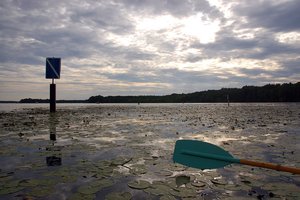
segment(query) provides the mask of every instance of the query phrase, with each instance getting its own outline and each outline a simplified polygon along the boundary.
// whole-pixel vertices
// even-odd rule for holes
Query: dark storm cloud
[[[293,1],[287,1],[279,3],[276,1],[247,1],[247,3],[243,3],[239,4],[234,8],[234,12],[240,16],[246,16],[248,23],[242,25],[245,27],[253,27],[251,28],[260,27],[270,29],[274,31],[286,32],[291,31],[295,31],[300,29],[300,4],[298,0]]]

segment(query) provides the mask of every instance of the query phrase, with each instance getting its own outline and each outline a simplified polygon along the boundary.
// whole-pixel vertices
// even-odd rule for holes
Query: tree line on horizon
[[[86,100],[58,100],[57,103],[220,103],[229,101],[232,102],[300,102],[300,82],[294,83],[296,84],[291,83],[277,84],[269,84],[262,86],[245,86],[241,88],[223,88],[219,90],[210,90],[198,92],[184,94],[174,94],[160,96],[152,95],[128,96],[107,96],[105,97],[100,95],[92,96]],[[19,101],[21,103],[49,103],[49,99],[35,99],[27,98]]]
[[[106,97],[99,95],[90,97],[87,101],[91,103],[208,103],[227,102],[227,96],[230,102],[300,102],[300,82],[294,84],[290,83],[278,84],[268,84],[264,86],[245,86],[241,88],[223,88],[219,90],[210,90],[204,91],[185,94],[175,94],[160,96],[151,95],[139,96],[106,96]]]

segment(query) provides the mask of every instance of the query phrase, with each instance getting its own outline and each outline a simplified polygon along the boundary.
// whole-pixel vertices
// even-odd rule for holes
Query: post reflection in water
[[[57,125],[59,121],[58,121],[56,113],[50,113],[49,116],[49,124],[50,140],[51,142],[49,146],[45,148],[47,149],[45,150],[52,152],[52,156],[47,156],[46,159],[47,166],[58,166],[62,165],[62,160],[60,156],[61,156],[60,150],[61,150],[59,146],[55,146],[56,140],[56,125]]]

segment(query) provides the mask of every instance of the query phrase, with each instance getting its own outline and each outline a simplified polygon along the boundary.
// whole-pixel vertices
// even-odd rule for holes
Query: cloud
[[[278,32],[283,32],[296,31],[300,30],[300,23],[298,23],[300,20],[300,12],[299,14],[300,5],[298,1],[292,1],[286,0],[288,1],[253,1],[246,3],[242,4],[238,4],[234,7],[234,11],[238,16],[245,17],[247,22],[241,26],[254,28],[259,27],[265,28],[274,31]]]
[[[48,98],[48,80],[44,80],[45,64],[45,57],[62,57],[62,77],[57,82],[62,90],[58,90],[59,99],[69,98],[85,99],[92,95],[169,94],[175,92],[183,93],[225,87],[240,87],[246,84],[260,85],[270,82],[281,82],[296,81],[300,79],[299,64],[300,43],[299,20],[299,4],[297,0],[263,1],[257,0],[246,2],[241,1],[171,0],[86,0],[82,1],[76,0],[69,1],[61,0],[46,1],[23,0],[2,0],[0,4],[0,79],[0,100],[16,100],[27,97]]]
[[[206,17],[213,18],[219,17],[223,15],[222,14],[216,7],[212,6],[205,0],[194,0],[190,1],[174,0],[126,0],[122,1],[115,1],[117,2],[121,2],[121,4],[125,7],[136,12],[145,14],[150,15],[159,15],[170,14],[176,17],[185,17],[187,16],[196,14],[200,12],[204,13]]]

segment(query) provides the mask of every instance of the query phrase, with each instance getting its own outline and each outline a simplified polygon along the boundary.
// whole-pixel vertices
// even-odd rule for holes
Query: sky
[[[0,100],[19,100],[25,98],[49,98],[49,85],[52,81],[45,78],[46,57],[61,57],[61,78],[56,81],[57,99],[87,99],[91,96],[100,95],[161,95],[175,93],[186,93],[211,89],[231,88],[252,85],[260,86],[270,83],[300,82],[300,0],[152,0],[6,0],[0,0]]]

